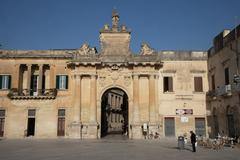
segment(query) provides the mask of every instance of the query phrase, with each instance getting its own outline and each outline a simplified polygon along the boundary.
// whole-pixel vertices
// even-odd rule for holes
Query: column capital
[[[90,74],[90,77],[93,78],[97,78],[97,74]]]
[[[74,75],[74,78],[77,79],[81,79],[81,75]]]
[[[22,66],[20,65],[22,64],[16,64],[13,66],[18,67]]]
[[[132,73],[133,79],[139,79],[139,74],[134,73],[133,75]]]
[[[153,79],[157,76],[154,74],[150,74],[148,75],[150,79]]]

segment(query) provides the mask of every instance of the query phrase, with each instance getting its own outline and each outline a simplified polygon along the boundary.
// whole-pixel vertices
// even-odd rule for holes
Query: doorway
[[[0,110],[0,137],[3,137],[4,135],[4,130],[5,116],[5,110]]]
[[[57,132],[57,136],[65,136],[65,109],[59,109],[58,112],[58,121]]]
[[[231,137],[235,137],[236,133],[235,132],[235,127],[234,118],[234,114],[236,111],[235,112],[234,107],[232,107],[228,106],[227,109],[227,120],[228,132],[228,136]]]
[[[108,135],[123,135],[127,137],[128,135],[128,97],[126,93],[121,89],[117,88],[111,88],[104,92],[102,96],[101,107],[101,137],[104,137]]]
[[[5,118],[0,118],[0,137],[3,137],[4,133],[4,124]]]
[[[35,118],[28,118],[28,123],[27,132],[27,136],[34,136],[35,128]]]
[[[175,121],[174,117],[165,117],[164,126],[165,124],[165,136],[168,137],[174,137],[175,135]]]
[[[35,134],[35,120],[36,110],[34,109],[29,109],[28,112],[28,116],[27,131],[27,136],[34,136]]]
[[[200,136],[204,136],[205,137],[206,136],[206,132],[205,128],[206,128],[205,122],[205,118],[195,118],[195,131],[196,135]]]

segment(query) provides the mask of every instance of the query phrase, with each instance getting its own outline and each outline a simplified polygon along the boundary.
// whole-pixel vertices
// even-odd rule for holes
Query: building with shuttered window
[[[76,49],[30,50],[0,50],[0,136],[8,138],[22,138],[26,137],[47,138],[55,138],[59,137],[88,139],[93,138],[100,138],[116,131],[130,138],[137,139],[144,138],[143,130],[147,129],[147,134],[158,134],[162,136],[176,136],[188,134],[191,129],[201,136],[208,136],[206,104],[206,94],[208,90],[207,63],[207,52],[201,51],[155,51],[147,43],[142,44],[140,53],[132,53],[130,49],[131,34],[127,27],[118,25],[119,17],[117,12],[112,13],[112,26],[105,25],[100,32],[100,50],[85,44]]]
[[[239,65],[240,43],[240,25],[232,30],[225,30],[217,35],[214,39],[213,43],[213,47],[209,49],[208,54],[208,65],[209,91],[207,95],[207,109],[210,114],[209,115],[210,136],[213,137],[220,135],[223,136],[236,137],[240,136],[240,87]]]

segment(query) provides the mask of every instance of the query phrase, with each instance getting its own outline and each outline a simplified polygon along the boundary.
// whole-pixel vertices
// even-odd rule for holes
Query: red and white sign
[[[176,115],[193,115],[193,109],[176,109]]]

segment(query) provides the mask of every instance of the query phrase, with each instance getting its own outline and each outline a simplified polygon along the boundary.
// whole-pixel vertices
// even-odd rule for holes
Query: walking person
[[[196,152],[196,148],[195,144],[196,142],[196,136],[194,132],[192,131],[190,131],[191,136],[190,137],[192,146],[193,152]]]

